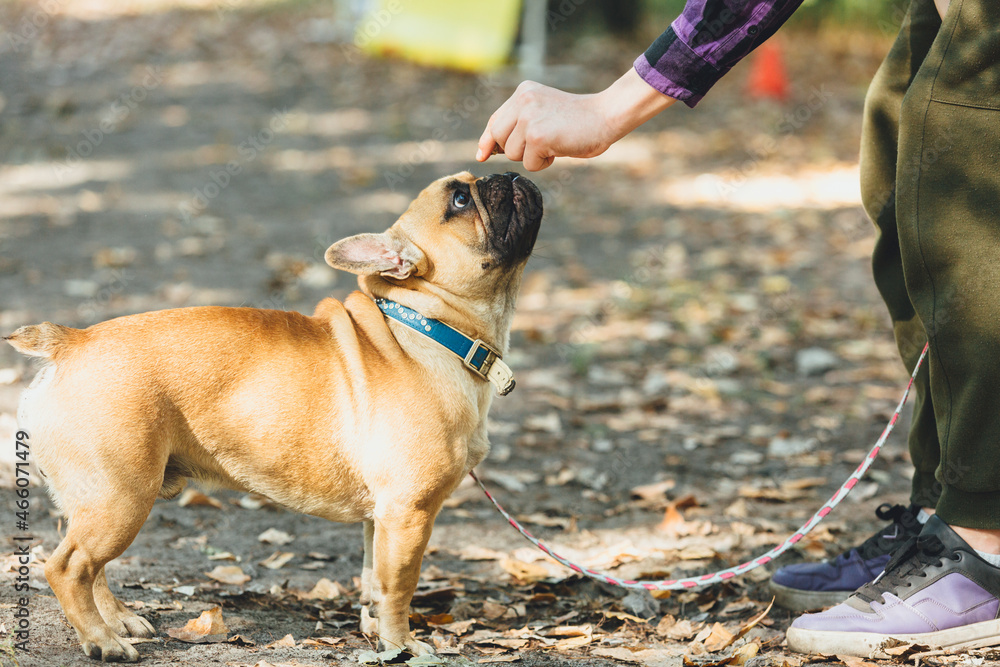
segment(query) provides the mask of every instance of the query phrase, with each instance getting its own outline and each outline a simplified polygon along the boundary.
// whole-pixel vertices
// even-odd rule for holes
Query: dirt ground
[[[786,102],[753,99],[746,91],[747,63],[721,83],[696,110],[673,108],[596,160],[564,160],[533,178],[545,192],[547,215],[523,287],[509,358],[519,384],[491,413],[492,454],[479,470],[510,510],[551,543],[589,564],[628,577],[672,578],[735,564],[779,541],[834,491],[877,437],[906,383],[866,259],[874,238],[858,204],[857,155],[864,90],[888,44],[883,34],[789,32],[778,37],[792,87]],[[497,157],[485,166],[473,163],[475,141],[491,112],[517,85],[516,72],[473,76],[366,58],[342,40],[343,26],[329,8],[307,4],[239,11],[228,3],[197,8],[155,7],[129,14],[84,1],[64,0],[47,5],[1,4],[6,34],[0,50],[0,332],[44,320],[79,327],[137,311],[206,304],[310,310],[323,296],[345,297],[355,280],[322,265],[322,250],[344,235],[385,229],[430,180],[466,168],[479,175],[519,167]],[[738,664],[798,666],[806,660],[782,649],[790,614],[774,607],[761,624],[728,646],[717,637],[736,633],[770,602],[763,570],[721,586],[654,599],[582,580],[531,551],[473,487],[462,487],[438,518],[412,620],[419,634],[455,665],[515,661],[528,665]],[[158,502],[133,547],[106,568],[114,590],[154,624],[160,639],[136,645],[145,665],[353,665],[370,643],[357,632],[357,577],[361,569],[361,529],[288,512],[234,492],[208,490],[216,505]],[[89,665],[43,577],[40,565],[57,544],[62,526],[40,486],[32,486],[29,532],[16,530],[12,467],[17,397],[36,371],[9,347],[0,348],[0,437],[3,441],[4,535],[33,535],[30,653],[0,653],[2,666]],[[811,538],[780,562],[832,555],[874,529],[876,504],[905,501],[909,477],[904,420],[869,477]],[[658,31],[653,25],[638,44],[556,33],[552,58],[562,83],[593,91],[615,79]],[[196,644],[171,639],[165,632],[218,605],[228,628],[228,642]],[[13,643],[16,561],[6,557],[0,599],[0,646]],[[224,585],[206,575],[218,566],[241,567],[247,582]],[[263,543],[258,536],[273,527],[295,538],[287,544]],[[294,554],[276,570],[260,564],[276,552]],[[983,656],[945,657],[932,661],[983,664]]]

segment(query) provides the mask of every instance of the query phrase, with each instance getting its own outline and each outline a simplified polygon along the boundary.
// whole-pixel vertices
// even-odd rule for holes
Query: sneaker
[[[915,505],[908,506],[883,504],[876,511],[877,517],[893,522],[872,536],[859,546],[826,561],[793,564],[781,568],[772,575],[770,589],[776,604],[792,611],[810,611],[834,605],[844,601],[860,587],[874,580],[884,569],[895,549],[920,533],[921,525],[916,518],[920,508]]]
[[[984,560],[942,520],[933,515],[918,536],[910,539],[892,557],[883,574],[874,581],[863,586],[845,602],[819,614],[806,614],[795,620],[787,633],[788,648],[798,653],[847,655],[870,658],[891,659],[884,649],[903,644],[918,644],[932,650],[944,649],[961,650],[1000,645],[1000,570]]]

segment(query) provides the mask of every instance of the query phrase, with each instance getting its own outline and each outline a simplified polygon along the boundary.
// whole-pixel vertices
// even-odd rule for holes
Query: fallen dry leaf
[[[274,528],[270,528],[258,536],[258,540],[264,543],[282,546],[294,541],[295,537],[286,532]]]
[[[283,552],[277,551],[258,564],[269,569],[276,570],[281,568],[291,560],[296,555],[291,552]]]
[[[697,502],[694,496],[689,494],[668,504],[657,530],[666,534],[671,537],[676,537],[691,534],[692,530],[686,524],[686,522],[680,510],[688,507],[697,506]]]
[[[673,617],[668,616],[661,620],[657,627],[657,633],[676,641],[685,641],[695,636],[699,631],[701,624],[693,624],[689,619],[683,619],[679,621],[673,620]],[[672,620],[669,624],[665,623],[668,617]]]
[[[730,657],[728,663],[730,665],[742,666],[757,655],[760,649],[760,645],[755,642],[750,642],[736,649]]]
[[[593,627],[589,624],[584,625],[568,626],[559,626],[545,630],[543,635],[551,637],[568,637],[589,636],[593,634]]]
[[[590,655],[601,657],[611,658],[618,661],[639,663],[640,661],[631,650],[623,647],[619,647],[609,648],[601,647],[592,650]]]
[[[284,647],[291,648],[296,646],[293,636],[289,633],[280,639],[266,645],[264,648],[269,648]]]
[[[612,618],[622,620],[626,620],[637,623],[645,624],[649,623],[648,619],[644,619],[634,615],[619,611],[611,610],[601,610],[601,614],[607,618]]]
[[[321,561],[310,561],[299,566],[299,569],[306,570],[315,570],[322,569],[327,565]]]
[[[501,663],[520,661],[522,657],[518,654],[512,654],[510,655],[499,655],[482,658],[477,661],[478,664]]]
[[[452,634],[460,636],[466,634],[477,621],[475,618],[462,621],[458,621],[438,626],[441,629]]]
[[[202,612],[196,619],[191,619],[181,628],[168,628],[167,633],[170,637],[189,643],[213,643],[226,642],[228,630],[223,620],[220,606]]]
[[[452,615],[448,613],[439,613],[441,614],[436,614],[425,616],[424,619],[428,624],[442,626],[450,624],[454,622],[454,619]]]
[[[349,592],[342,584],[330,580],[324,577],[320,579],[310,591],[300,596],[304,599],[312,599],[331,600],[336,599],[345,595]]]
[[[220,566],[213,569],[212,571],[204,574],[210,578],[224,584],[235,585],[240,585],[250,581],[251,577],[245,574],[240,566]]]
[[[782,488],[790,491],[799,490],[804,490],[824,485],[829,480],[825,477],[807,477],[809,478],[804,478],[782,481],[781,486]]]
[[[778,667],[801,667],[808,659],[797,656],[788,656],[786,655],[781,657],[781,665]]]
[[[665,614],[658,623],[655,630],[659,634],[664,635],[677,624],[677,620],[672,614]]]
[[[493,645],[509,649],[518,649],[522,648],[528,644],[528,639],[493,637],[476,642],[477,646],[482,645]]]
[[[588,645],[593,641],[593,637],[590,635],[584,635],[586,636],[571,637],[559,640],[552,645],[553,648],[558,651],[566,651]]]
[[[842,655],[836,655],[837,659],[849,667],[877,667],[876,664],[859,657]]]
[[[630,541],[626,540],[615,544],[597,553],[587,556],[582,564],[591,569],[602,570],[607,570],[616,568],[623,564],[640,561],[651,556],[652,552],[648,549],[638,548]]]
[[[820,541],[807,536],[806,538],[799,541],[795,546],[796,550],[800,551],[813,559],[821,560],[825,558],[827,553],[826,546]]]
[[[574,522],[571,518],[549,516],[541,513],[533,513],[526,515],[518,515],[517,518],[521,523],[530,524],[546,527],[551,527],[565,529],[569,528]]]
[[[491,620],[503,617],[509,608],[505,605],[487,600],[482,603],[481,610],[482,616],[488,620]]]
[[[599,657],[606,657],[625,662],[637,663],[647,667],[673,667],[678,664],[678,657],[681,653],[680,649],[666,648],[650,648],[633,651],[623,647],[597,648],[591,651],[591,655]]]
[[[883,651],[897,661],[907,661],[909,657],[915,654],[927,651],[929,647],[924,645],[916,644],[900,643],[899,645],[891,647],[882,647]]]
[[[267,497],[256,494],[248,494],[241,497],[238,501],[234,500],[231,502],[245,509],[254,510],[265,508],[275,508],[276,504]]]
[[[195,489],[189,488],[183,492],[178,500],[178,505],[182,507],[195,506],[210,506],[221,510],[223,506],[221,502],[215,498],[207,495]]]
[[[346,641],[346,638],[340,637],[338,638],[326,636],[328,637],[308,638],[302,641],[300,645],[305,646],[335,646]]]
[[[721,624],[717,622],[711,628],[708,636],[702,640],[706,649],[710,652],[718,652],[730,646],[736,640],[736,635],[731,633]]]
[[[545,566],[539,563],[529,563],[511,558],[503,558],[500,562],[501,568],[517,580],[526,583],[531,583],[544,580],[550,578],[550,572]]]
[[[496,560],[501,560],[507,557],[507,554],[487,548],[473,545],[462,547],[458,554],[460,560],[473,561]]]
[[[677,557],[681,560],[702,560],[715,557],[717,552],[707,544],[691,544],[686,546],[677,553]]]
[[[630,495],[644,501],[657,501],[665,499],[666,493],[676,486],[675,480],[669,479],[663,481],[637,486],[631,489]]]

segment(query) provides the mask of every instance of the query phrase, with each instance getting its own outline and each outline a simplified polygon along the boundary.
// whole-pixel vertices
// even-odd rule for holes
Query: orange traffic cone
[[[788,96],[788,80],[780,49],[777,44],[771,42],[760,45],[754,55],[747,84],[748,92],[752,97],[761,98],[770,98],[784,102]]]

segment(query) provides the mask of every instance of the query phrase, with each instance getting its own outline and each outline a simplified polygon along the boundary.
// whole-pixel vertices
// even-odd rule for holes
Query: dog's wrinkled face
[[[338,241],[326,252],[326,260],[331,266],[365,276],[378,276],[391,282],[420,280],[459,297],[479,297],[496,289],[511,274],[518,274],[532,251],[542,219],[542,196],[536,186],[527,179],[515,173],[495,174],[478,179],[467,171],[435,181],[424,189],[392,227],[383,234],[363,234]]]

